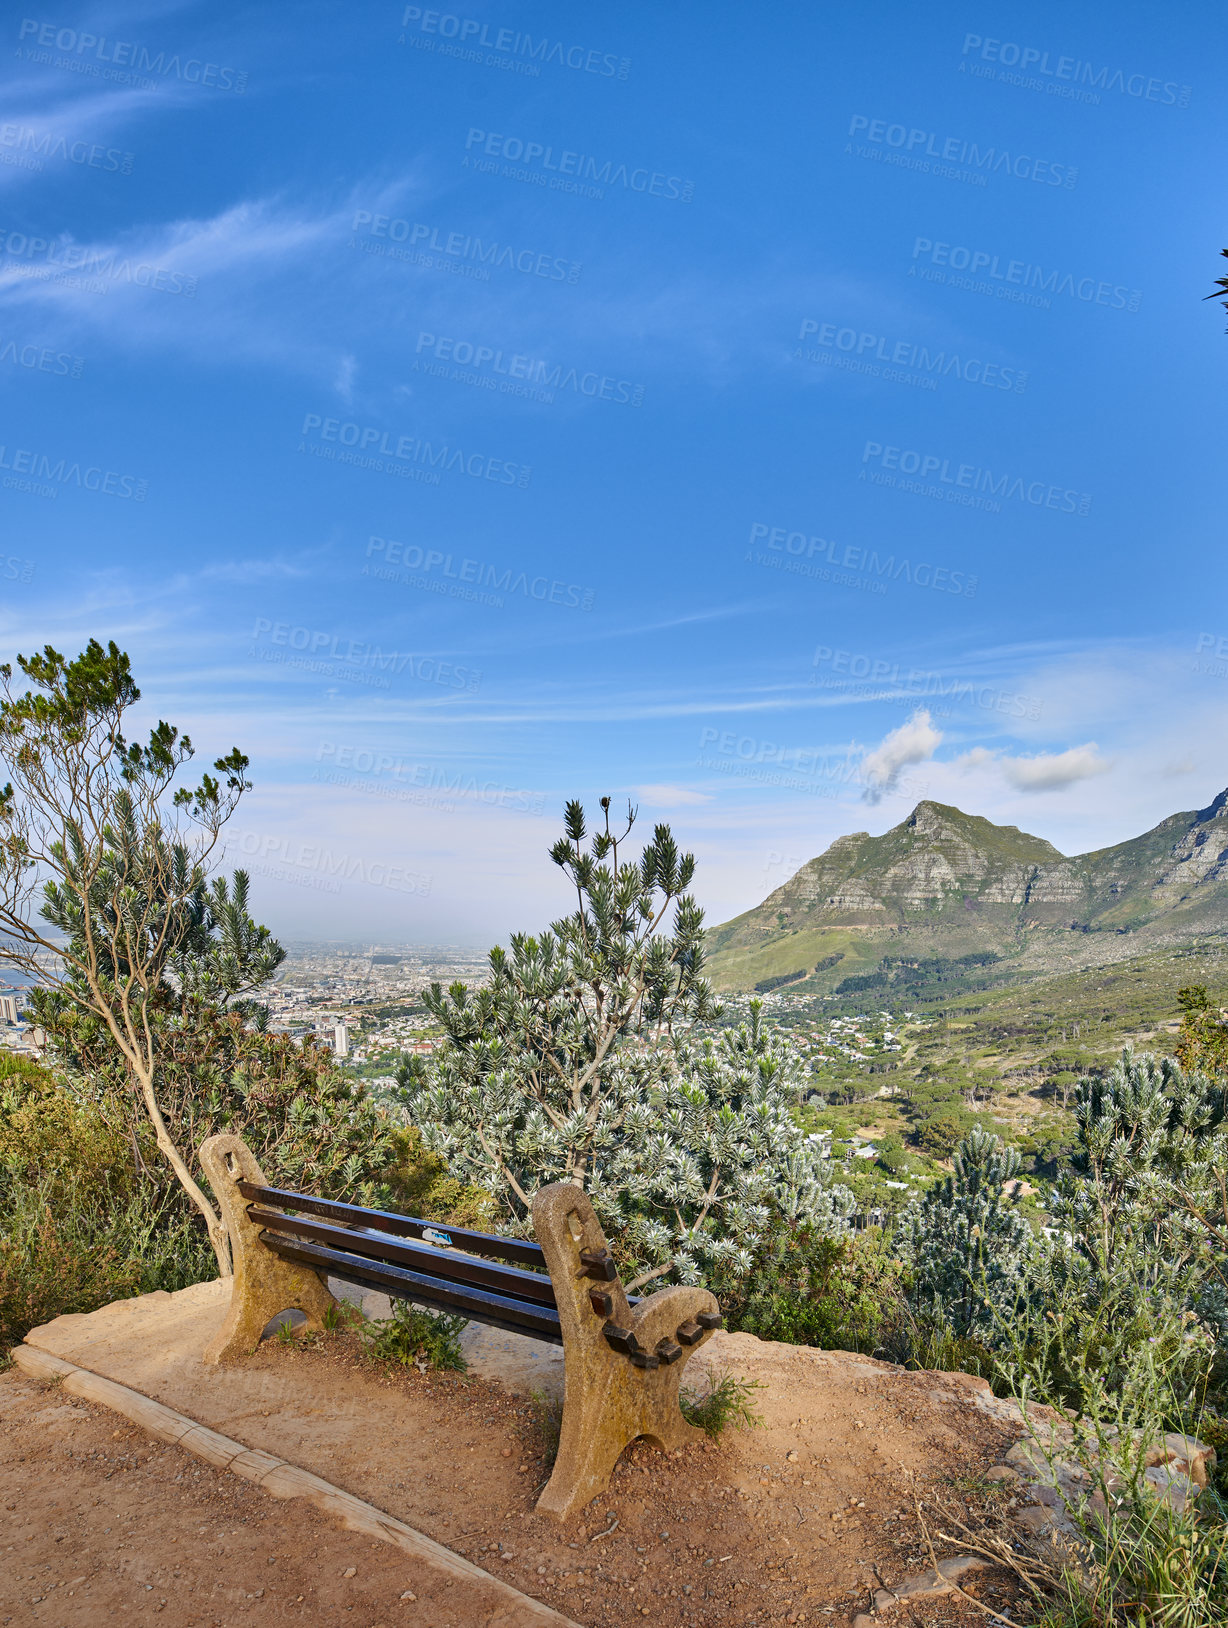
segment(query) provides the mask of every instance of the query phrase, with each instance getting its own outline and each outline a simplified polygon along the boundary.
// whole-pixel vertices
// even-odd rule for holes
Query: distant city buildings
[[[312,1038],[326,1044],[337,1060],[361,1067],[405,1051],[427,1056],[438,1043],[422,1032],[436,1028],[421,999],[432,983],[478,986],[490,975],[487,953],[456,946],[358,946],[303,943],[291,945],[277,982],[261,995],[269,1011],[269,1028],[300,1044]]]
[[[46,1034],[42,1027],[31,1023],[21,1014],[29,994],[28,989],[11,985],[0,989],[0,1049],[37,1059],[41,1057],[46,1047]]]
[[[478,986],[490,975],[487,952],[464,946],[291,944],[277,980],[259,997],[268,1010],[268,1029],[300,1045],[310,1040],[326,1045],[336,1060],[360,1067],[387,1055],[407,1051],[429,1054],[437,1043],[422,1032],[437,1028],[423,1006],[422,995],[432,984]],[[0,989],[0,1048],[39,1058],[47,1045],[45,1033],[19,1016],[29,991],[9,985]]]

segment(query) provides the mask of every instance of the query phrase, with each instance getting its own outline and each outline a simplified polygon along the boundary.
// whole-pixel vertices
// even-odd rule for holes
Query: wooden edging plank
[[[182,1448],[216,1468],[228,1470],[263,1487],[271,1495],[280,1499],[301,1498],[360,1534],[392,1544],[415,1559],[458,1580],[487,1587],[519,1610],[515,1621],[550,1628],[581,1628],[578,1624],[383,1511],[302,1468],[263,1451],[251,1449],[130,1388],[23,1343],[12,1350],[13,1362],[30,1377],[61,1382],[65,1391],[123,1415],[156,1438]]]

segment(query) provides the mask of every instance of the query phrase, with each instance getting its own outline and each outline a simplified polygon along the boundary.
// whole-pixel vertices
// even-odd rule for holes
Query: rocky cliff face
[[[837,839],[824,854],[811,861],[749,916],[773,917],[776,912],[804,913],[813,921],[868,914],[902,920],[910,913],[967,904],[1021,906],[1041,867],[1063,864],[1063,856],[1050,843],[939,803],[924,801],[901,824],[876,839],[863,831]]]
[[[766,965],[783,939],[801,937],[795,958],[800,969],[814,947],[853,947],[856,937],[911,936],[925,955],[957,955],[980,949],[1024,957],[1032,967],[1045,962],[1047,945],[1072,933],[1132,935],[1130,954],[1168,938],[1228,933],[1228,790],[1205,809],[1175,814],[1138,838],[1084,855],[1068,858],[1043,839],[936,802],[922,801],[903,822],[877,838],[862,831],[839,838],[756,908],[710,932],[715,972],[737,963],[744,983],[780,967]]]
[[[1125,931],[1138,930],[1168,914],[1205,914],[1222,921],[1228,901],[1228,795],[1225,791],[1206,809],[1175,814],[1138,838],[1065,861],[1052,868],[1041,868],[1029,889],[1027,924],[1038,925],[1061,919],[1066,906],[1075,906],[1080,925]],[[1056,917],[1046,906],[1057,906]]]

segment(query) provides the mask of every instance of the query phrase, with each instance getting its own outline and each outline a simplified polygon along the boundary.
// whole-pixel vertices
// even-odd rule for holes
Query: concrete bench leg
[[[606,1489],[618,1458],[629,1443],[641,1436],[663,1450],[704,1438],[702,1432],[686,1423],[679,1408],[679,1389],[686,1358],[703,1343],[719,1320],[719,1305],[706,1289],[680,1286],[662,1289],[632,1308],[610,1262],[606,1239],[586,1194],[573,1184],[558,1183],[539,1190],[533,1202],[535,1235],[544,1251],[558,1305],[564,1345],[565,1377],[563,1426],[554,1471],[537,1504],[538,1511],[566,1521]],[[608,1325],[623,1347],[615,1350],[604,1334]]]
[[[304,1312],[308,1327],[321,1329],[326,1311],[336,1302],[317,1272],[282,1259],[260,1243],[259,1230],[247,1215],[247,1201],[236,1188],[239,1180],[262,1186],[269,1185],[253,1154],[239,1136],[224,1133],[207,1138],[198,1154],[229,1231],[234,1275],[228,1312],[224,1323],[203,1354],[204,1362],[214,1364],[248,1355],[255,1349],[267,1324],[282,1311],[296,1309]]]

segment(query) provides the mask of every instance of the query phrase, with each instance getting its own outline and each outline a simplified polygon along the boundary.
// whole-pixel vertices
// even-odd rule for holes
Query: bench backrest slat
[[[263,1232],[260,1239],[273,1253],[335,1277],[437,1309],[473,1318],[485,1323],[559,1344],[563,1342],[558,1312],[547,1307],[513,1299],[474,1286],[455,1284],[398,1266],[385,1264],[315,1243],[295,1240],[275,1233]]]
[[[241,1179],[236,1185],[244,1198],[282,1209],[292,1209],[363,1227],[373,1227],[396,1236],[421,1238],[426,1232],[445,1235],[451,1243],[474,1255],[489,1256],[545,1270],[545,1257],[540,1245],[531,1242],[433,1222],[392,1212],[386,1212],[252,1183]]]
[[[465,1283],[490,1289],[511,1299],[523,1300],[556,1308],[555,1293],[549,1277],[403,1238],[397,1238],[377,1230],[353,1230],[322,1220],[304,1216],[291,1216],[259,1204],[251,1204],[247,1213],[254,1224],[271,1232],[291,1234],[387,1264],[398,1265],[450,1282]]]

